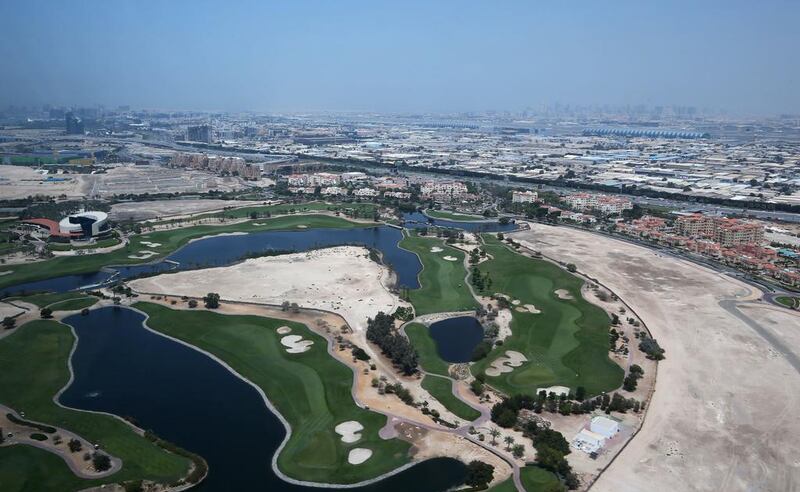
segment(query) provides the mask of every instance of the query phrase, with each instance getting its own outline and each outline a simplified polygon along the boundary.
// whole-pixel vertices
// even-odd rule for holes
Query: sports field
[[[422,382],[422,387],[427,391],[449,410],[458,417],[467,421],[472,421],[481,416],[480,412],[471,407],[456,397],[452,392],[452,381],[449,379],[432,375],[426,375]]]
[[[100,443],[109,453],[122,459],[124,464],[122,470],[102,480],[82,480],[75,477],[61,459],[49,453],[14,448],[0,448],[0,483],[3,491],[30,490],[41,490],[40,484],[48,484],[47,490],[76,490],[96,485],[138,479],[147,479],[169,483],[186,475],[189,465],[188,460],[163,450],[133,431],[128,425],[110,416],[66,409],[54,404],[53,397],[69,380],[67,361],[75,340],[69,328],[57,322],[40,320],[28,323],[0,341],[0,402],[16,410],[25,412],[25,418],[71,430],[92,442]]]
[[[591,396],[620,387],[624,374],[624,370],[608,358],[610,320],[605,311],[583,299],[580,293],[583,281],[548,261],[529,258],[513,252],[493,235],[485,234],[484,238],[486,251],[494,258],[479,265],[482,274],[488,274],[492,280],[491,293],[502,293],[520,301],[519,305],[532,304],[542,313],[534,314],[513,309],[511,326],[513,335],[486,357],[472,366],[473,374],[484,374],[491,362],[508,350],[521,352],[529,360],[520,367],[496,377],[486,376],[487,383],[508,394],[533,393],[538,387],[561,385],[574,389],[582,385]],[[573,299],[560,299],[554,291],[562,289],[567,291]]]
[[[407,336],[417,351],[419,358],[419,363],[423,370],[430,373],[445,376],[449,376],[449,363],[442,359],[439,355],[437,351],[436,343],[430,335],[429,328],[422,324],[418,323],[409,323],[404,329]]]
[[[421,288],[409,291],[410,300],[414,307],[416,316],[440,312],[465,311],[476,309],[477,304],[464,281],[466,274],[463,264],[464,252],[446,245],[440,238],[411,235],[400,241],[400,247],[418,254],[424,268],[419,275]],[[440,252],[432,252],[431,248],[442,248]],[[452,261],[446,260],[444,257],[456,258]]]
[[[150,315],[147,325],[156,330],[185,341],[219,357],[240,374],[261,388],[292,427],[292,436],[278,459],[279,468],[290,477],[303,480],[333,483],[352,483],[375,477],[407,463],[409,444],[398,439],[384,440],[379,438],[377,431],[386,424],[386,416],[356,407],[351,393],[353,378],[351,370],[327,353],[327,341],[301,324],[254,316],[228,316],[206,311],[180,311],[149,303],[138,303],[134,306]],[[288,354],[280,343],[276,328],[286,325],[292,328],[292,333],[314,342],[310,350],[301,354]],[[359,421],[364,427],[361,440],[353,444],[344,444],[333,429],[338,423],[351,420]],[[347,461],[348,452],[352,447],[370,448],[373,452],[372,457],[361,465],[350,465]]]
[[[259,232],[273,230],[293,230],[302,225],[308,228],[348,228],[365,227],[365,224],[352,222],[342,218],[319,215],[299,215],[264,219],[220,226],[198,226],[148,233],[131,237],[130,242],[126,247],[109,253],[69,257],[59,257],[49,260],[25,264],[15,265],[12,273],[0,277],[0,293],[4,288],[15,284],[29,282],[59,276],[94,272],[107,265],[119,265],[151,262],[162,258],[187,243],[192,239],[210,235],[235,232]],[[143,251],[152,251],[158,254],[147,259],[128,258]]]

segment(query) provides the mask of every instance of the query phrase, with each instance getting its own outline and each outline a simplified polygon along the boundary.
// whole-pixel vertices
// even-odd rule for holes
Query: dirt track
[[[648,249],[579,230],[531,224],[531,230],[513,234],[514,238],[549,257],[576,264],[580,271],[606,284],[636,311],[665,350],[668,358],[659,365],[656,390],[642,430],[594,485],[593,491],[762,490],[796,490],[800,485],[800,423],[792,409],[800,408],[800,373],[792,363],[800,352],[800,315],[757,301],[752,287],[703,267],[655,253]]]

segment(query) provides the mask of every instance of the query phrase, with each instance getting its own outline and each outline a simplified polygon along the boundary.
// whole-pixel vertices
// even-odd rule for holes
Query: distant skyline
[[[557,2],[375,1],[210,2],[204,1],[85,1],[73,2],[5,0],[0,6],[0,22],[5,36],[1,45],[0,105],[129,105],[142,108],[276,112],[328,111],[435,112],[537,109],[546,104],[684,106],[718,109],[732,113],[760,115],[800,113],[800,29],[800,2],[782,1]]]

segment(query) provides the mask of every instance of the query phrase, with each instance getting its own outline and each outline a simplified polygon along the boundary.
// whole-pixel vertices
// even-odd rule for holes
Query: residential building
[[[512,203],[534,203],[538,201],[538,193],[534,191],[525,191],[521,192],[517,191],[512,191]]]

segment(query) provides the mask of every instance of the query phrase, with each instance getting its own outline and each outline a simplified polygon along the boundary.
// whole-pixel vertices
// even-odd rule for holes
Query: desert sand
[[[361,247],[343,246],[300,253],[251,259],[226,267],[203,269],[161,275],[131,281],[129,286],[140,292],[202,297],[209,292],[218,292],[222,299],[279,305],[285,301],[296,302],[302,307],[321,309],[335,312],[345,318],[350,326],[357,330],[365,330],[367,318],[373,317],[380,311],[391,313],[400,305],[399,300],[387,290],[383,283],[388,275],[385,268],[369,259],[367,250]]]
[[[642,429],[592,487],[592,491],[759,490],[794,490],[800,487],[800,423],[792,410],[800,406],[800,341],[796,333],[800,323],[800,313],[764,304],[755,288],[714,271],[625,242],[574,229],[530,224],[530,230],[512,234],[513,238],[553,259],[576,264],[579,270],[599,280],[628,303],[666,351],[666,359],[659,364],[656,388]]]

